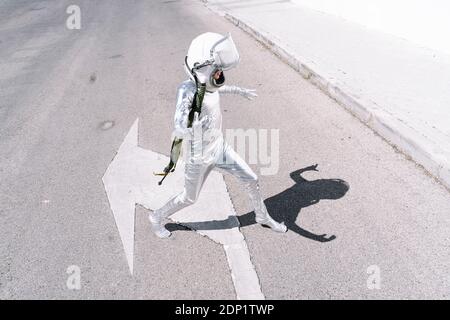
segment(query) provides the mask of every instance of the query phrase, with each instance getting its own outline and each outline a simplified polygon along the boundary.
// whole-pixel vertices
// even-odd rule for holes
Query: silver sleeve
[[[189,114],[192,104],[195,92],[195,84],[189,81],[180,84],[177,92],[176,107],[174,118],[174,128],[173,137],[183,138],[188,132],[188,118]]]
[[[232,86],[227,85],[223,85],[225,86],[220,87],[218,91],[221,93],[228,94],[238,94],[242,95],[243,94],[245,90],[237,86],[231,85]]]

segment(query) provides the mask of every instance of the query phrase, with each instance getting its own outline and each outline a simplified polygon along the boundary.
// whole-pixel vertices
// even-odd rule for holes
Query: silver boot
[[[168,217],[174,213],[190,204],[186,199],[183,193],[177,195],[172,198],[162,207],[154,211],[149,213],[149,220],[151,224],[151,228],[154,233],[160,238],[167,238],[171,236],[171,232],[165,228],[165,221]]]
[[[165,227],[164,218],[158,210],[149,213],[149,219],[151,226],[152,231],[160,238],[167,238],[171,236],[171,232],[167,229]]]
[[[282,223],[280,223],[277,222],[267,215],[266,217],[258,215],[256,215],[255,219],[257,223],[270,227],[273,231],[281,233],[283,233],[287,232],[287,228],[283,221]]]
[[[247,188],[249,192],[249,195],[254,207],[255,215],[255,219],[257,223],[270,227],[273,231],[281,233],[287,232],[287,228],[283,221],[281,224],[277,222],[270,216],[264,203],[260,192],[258,180],[252,182],[247,184]]]

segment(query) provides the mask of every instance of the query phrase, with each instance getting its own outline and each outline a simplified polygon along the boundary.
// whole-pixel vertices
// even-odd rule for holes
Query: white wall
[[[406,39],[417,44],[450,54],[450,0],[290,0],[293,2],[323,12],[335,15],[350,21]]]

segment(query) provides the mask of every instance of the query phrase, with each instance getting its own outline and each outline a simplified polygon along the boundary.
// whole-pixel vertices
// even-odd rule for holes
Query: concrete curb
[[[333,81],[326,76],[324,72],[317,71],[318,69],[311,66],[313,63],[289,51],[288,46],[282,44],[267,32],[261,31],[256,27],[234,15],[227,12],[223,12],[209,6],[210,10],[222,16],[253,37],[313,84],[342,106],[379,135],[395,148],[403,153],[417,164],[421,166],[444,185],[448,189],[450,189],[450,159],[441,151],[440,147],[392,115],[378,107],[374,102],[360,97],[356,97],[351,94],[351,90],[344,85]]]

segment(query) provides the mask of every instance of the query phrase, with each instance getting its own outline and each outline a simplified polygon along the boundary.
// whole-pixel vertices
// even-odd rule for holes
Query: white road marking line
[[[107,169],[103,177],[103,182],[123,245],[130,272],[133,273],[134,245],[135,205],[140,204],[149,209],[155,210],[165,204],[168,199],[178,192],[182,191],[184,183],[184,162],[178,163],[176,171],[166,178],[162,185],[158,186],[159,176],[154,176],[152,172],[160,171],[168,162],[169,157],[138,147],[138,119],[136,119],[113,160]],[[174,214],[171,218],[175,222],[186,225],[214,241],[223,245],[227,258],[236,294],[238,299],[264,299],[255,269],[250,259],[250,255],[244,238],[238,227],[239,223],[225,184],[222,174],[213,171],[210,174],[196,203]],[[207,226],[214,226],[214,221],[226,221],[226,226],[218,226],[217,230],[207,227],[202,230],[203,222],[210,222]]]

